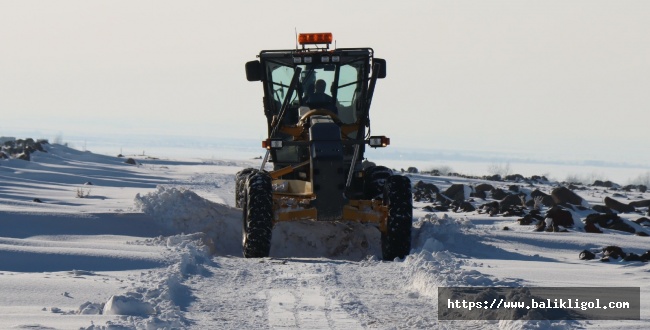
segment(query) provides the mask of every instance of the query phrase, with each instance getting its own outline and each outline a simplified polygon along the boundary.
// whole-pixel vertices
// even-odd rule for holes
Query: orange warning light
[[[298,41],[300,45],[311,44],[328,44],[332,43],[333,39],[332,33],[300,33],[298,37]]]

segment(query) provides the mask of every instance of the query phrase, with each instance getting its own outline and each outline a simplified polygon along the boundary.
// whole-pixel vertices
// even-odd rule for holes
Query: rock
[[[525,215],[524,217],[517,220],[519,223],[519,225],[529,225],[533,224],[533,222],[534,218],[528,215]]]
[[[595,211],[601,213],[610,214],[614,214],[614,211],[611,209],[605,206],[601,205],[595,205],[591,208]]]
[[[636,233],[635,229],[630,226],[623,221],[618,215],[614,214],[604,214],[594,213],[596,214],[591,214],[586,217],[585,222],[587,224],[591,223],[596,224],[601,228],[605,228],[615,230],[623,231],[631,233]]]
[[[508,190],[514,192],[518,192],[520,191],[520,187],[517,185],[510,185],[508,188]]]
[[[416,167],[408,167],[407,172],[412,174],[416,174],[420,172],[419,171]]]
[[[426,206],[425,207],[424,205],[423,210],[428,212],[432,212],[436,211],[433,206],[429,205]]]
[[[501,212],[505,212],[505,210],[509,209],[514,206],[523,206],[522,201],[522,200],[519,195],[507,195],[506,197],[499,202],[499,207]]]
[[[35,198],[34,197],[33,202],[39,203],[43,203],[42,200],[38,199],[40,198]]]
[[[535,230],[533,231],[539,232],[544,231],[546,229],[546,225],[545,221],[540,221],[537,225]]]
[[[436,193],[436,201],[442,205],[443,205],[447,206],[451,204],[452,200],[450,199],[446,196],[440,193]]]
[[[611,258],[617,259],[621,258],[625,258],[626,254],[620,247],[616,246],[608,246],[604,248],[603,249],[604,256]]]
[[[461,205],[456,209],[456,212],[472,212],[476,210],[476,208],[469,202],[465,201],[459,204]]]
[[[16,154],[16,158],[21,160],[30,161],[31,157],[30,158],[30,153],[27,151],[25,151],[21,153],[17,155]]]
[[[438,187],[431,183],[424,183],[423,181],[419,181],[414,185],[413,190],[414,200],[419,202],[421,201],[428,202],[432,202],[436,199],[436,195],[439,191]]]
[[[551,196],[543,192],[538,189],[537,189],[533,191],[532,191],[530,195],[533,200],[536,198],[541,197],[542,201],[542,204],[547,207],[551,207],[555,205],[555,202]]]
[[[505,217],[516,216],[524,216],[525,214],[525,207],[519,206],[510,206],[510,207],[502,211],[502,215]]]
[[[470,196],[473,197],[481,198],[482,199],[486,199],[487,197],[486,191],[487,192],[492,190],[495,188],[491,185],[486,183],[482,183],[474,187],[474,190]]]
[[[595,181],[592,185],[593,186],[600,187],[611,188],[618,187],[618,185],[610,181],[606,181],[596,180]]]
[[[572,191],[565,187],[557,187],[551,192],[551,196],[556,204],[566,204],[581,205],[583,200],[583,199]]]
[[[625,261],[629,261],[627,262],[635,261],[639,261],[639,262],[643,261],[640,256],[634,253],[630,253],[622,259]]]
[[[511,174],[513,175],[508,175],[504,177],[505,181],[512,181],[517,182],[524,181],[525,179],[525,177],[519,174]]]
[[[473,197],[482,199],[486,199],[487,197],[487,195],[485,191],[475,191],[470,194],[470,197]]]
[[[127,164],[133,165],[137,165],[137,163],[133,158],[129,158],[124,162]]]
[[[627,185],[621,188],[623,191],[630,192],[634,189],[636,189],[636,186],[634,185]]]
[[[452,184],[444,193],[444,195],[453,200],[461,202],[465,200],[465,185],[461,184]]]
[[[647,187],[646,185],[638,185],[638,188],[639,192],[644,193],[646,192],[648,188]]]
[[[481,191],[484,192],[490,191],[496,188],[490,184],[484,183],[483,183],[481,184],[480,184],[475,187],[474,186],[474,191],[477,192]]]
[[[505,231],[507,231],[511,229],[507,226],[504,226],[503,229]]]
[[[650,207],[650,200],[643,200],[639,201],[633,201],[629,203],[629,206],[636,207],[634,208]]]
[[[504,190],[500,188],[496,188],[491,191],[491,197],[496,200],[503,200],[506,196],[510,195],[504,191]]]
[[[643,226],[650,226],[650,219],[649,219],[645,217],[642,217],[635,220],[632,220],[636,223]]]
[[[32,147],[36,150],[42,152],[47,152],[43,147],[42,142],[40,141],[36,142],[35,142]]]
[[[650,250],[647,251],[639,257],[642,259],[642,261],[646,262],[650,261]]]
[[[590,223],[585,224],[584,228],[585,232],[592,233],[602,233],[602,232],[594,223],[590,222]]]
[[[641,231],[638,231],[634,234],[637,236],[646,237],[650,236],[645,232]]]
[[[545,176],[533,175],[531,178],[532,181],[539,183],[543,183],[548,182],[548,180]]]
[[[579,255],[579,259],[582,260],[591,260],[595,258],[595,254],[587,250],[583,250]]]
[[[538,212],[532,211],[530,213],[525,215],[522,219],[518,219],[519,224],[522,225],[530,225],[534,223],[544,222],[544,217],[540,216]]]
[[[634,212],[635,208],[632,206],[618,201],[614,199],[609,197],[605,197],[604,201],[606,206],[616,211],[621,213],[625,213]]]
[[[502,181],[502,177],[500,175],[496,174],[495,175],[487,176],[484,177],[485,180],[492,181]]]
[[[487,213],[491,215],[495,215],[499,213],[499,203],[496,201],[492,201],[494,202],[487,203],[480,206],[480,209]]]
[[[554,232],[559,226],[566,227],[573,227],[574,223],[573,217],[571,212],[567,211],[558,206],[556,206],[548,210],[546,214],[546,218],[552,219],[552,225]]]

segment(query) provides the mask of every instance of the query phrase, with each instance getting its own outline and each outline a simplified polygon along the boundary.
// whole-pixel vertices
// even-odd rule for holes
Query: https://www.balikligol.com
[[[450,309],[465,309],[469,311],[476,309],[565,309],[579,309],[585,311],[591,309],[630,309],[630,302],[612,302],[610,301],[601,303],[600,298],[593,301],[581,301],[577,299],[532,299],[528,302],[524,301],[507,301],[501,298],[497,299],[490,300],[478,301],[455,300],[447,299],[447,307]]]

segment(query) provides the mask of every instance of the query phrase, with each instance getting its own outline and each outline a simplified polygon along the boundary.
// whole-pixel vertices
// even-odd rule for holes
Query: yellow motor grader
[[[375,57],[372,48],[330,48],[333,38],[331,33],[299,33],[297,49],[260,51],[257,60],[245,63],[247,81],[258,81],[262,82],[264,111],[268,126],[268,138],[261,143],[267,150],[260,169],[246,168],[236,175],[236,205],[243,209],[243,255],[249,258],[267,257],[270,253],[272,228],[278,222],[310,220],[317,221],[348,221],[375,224],[381,232],[382,255],[384,260],[403,258],[410,252],[412,217],[411,183],[407,177],[396,175],[388,168],[363,161],[366,147],[386,147],[391,142],[386,136],[370,136],[369,111],[377,80],[386,77],[386,61]],[[273,163],[273,170],[265,171],[268,162]]]

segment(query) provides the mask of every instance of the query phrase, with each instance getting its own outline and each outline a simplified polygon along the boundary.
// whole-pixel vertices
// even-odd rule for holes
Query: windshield
[[[366,78],[364,72],[364,58],[349,63],[288,65],[283,63],[269,61],[267,66],[270,92],[273,98],[273,112],[277,115],[288,94],[289,87],[294,73],[294,67],[300,67],[302,71],[299,79],[299,84],[294,92],[290,101],[290,106],[308,106],[312,108],[324,108],[335,112],[344,123],[356,123],[360,105],[356,102],[360,95],[363,84]]]

